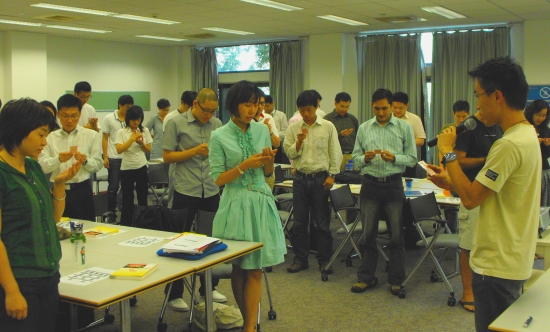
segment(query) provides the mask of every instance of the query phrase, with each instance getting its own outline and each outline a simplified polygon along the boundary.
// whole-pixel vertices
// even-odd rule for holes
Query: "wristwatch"
[[[445,154],[443,159],[442,162],[444,165],[448,163],[449,162],[453,161],[457,159],[457,156],[455,152],[452,151]]]
[[[334,179],[335,179],[335,174],[333,173],[329,173],[329,176]]]

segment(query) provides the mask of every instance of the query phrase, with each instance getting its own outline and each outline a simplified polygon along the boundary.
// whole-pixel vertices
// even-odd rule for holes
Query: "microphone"
[[[474,119],[470,118],[466,120],[461,124],[456,127],[456,134],[460,134],[468,130],[472,130],[476,128],[477,124],[477,123]],[[435,137],[427,142],[427,146],[430,147],[437,145],[438,139],[439,138]]]

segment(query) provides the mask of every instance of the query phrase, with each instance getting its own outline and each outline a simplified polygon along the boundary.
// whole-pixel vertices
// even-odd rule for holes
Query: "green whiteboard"
[[[98,112],[104,112],[113,110],[118,109],[118,100],[120,96],[125,95],[130,95],[133,97],[135,105],[139,105],[145,111],[150,111],[150,92],[144,91],[98,91],[92,90],[92,98],[89,99],[88,103],[94,107]],[[72,94],[75,92],[72,90],[67,90],[66,93],[68,94]]]

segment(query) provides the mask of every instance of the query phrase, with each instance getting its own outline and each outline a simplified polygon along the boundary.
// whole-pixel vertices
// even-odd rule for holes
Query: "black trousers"
[[[93,196],[92,186],[89,180],[85,180],[84,182],[79,183],[77,188],[68,190],[66,190],[66,200],[65,209],[63,215],[70,218],[86,220],[95,221],[95,210]]]

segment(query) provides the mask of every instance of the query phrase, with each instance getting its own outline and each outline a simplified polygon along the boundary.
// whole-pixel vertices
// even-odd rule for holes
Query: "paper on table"
[[[60,278],[60,282],[81,286],[86,286],[99,281],[109,278],[110,274],[114,272],[114,270],[107,269],[96,267],[92,267]]]
[[[161,237],[145,236],[141,236],[134,238],[118,243],[118,245],[136,247],[146,247],[150,245],[156,243],[161,242],[165,239]]]

